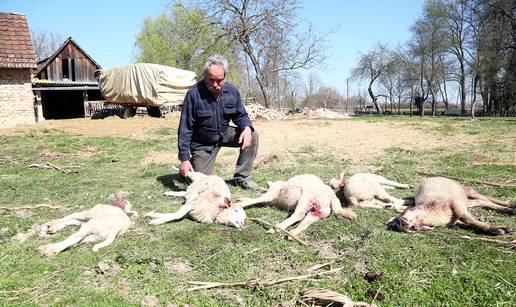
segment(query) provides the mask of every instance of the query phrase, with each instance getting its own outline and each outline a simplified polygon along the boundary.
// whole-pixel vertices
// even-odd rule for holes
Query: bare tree
[[[294,70],[302,68],[311,68],[322,63],[326,59],[325,50],[325,35],[317,35],[310,25],[303,35],[296,32],[297,13],[301,8],[299,0],[201,0],[202,5],[211,13],[209,20],[223,30],[224,35],[237,42],[248,57],[254,70],[256,80],[262,93],[266,108],[270,105],[270,93],[271,81],[275,78],[274,74],[284,71]]]
[[[386,95],[376,94],[373,91],[373,85],[376,80],[385,73],[387,69],[392,62],[392,57],[391,53],[387,47],[381,43],[377,43],[374,49],[368,53],[361,56],[357,67],[352,72],[353,77],[361,79],[369,79],[368,92],[370,97],[378,113],[382,115],[382,111],[378,103],[378,97]]]
[[[467,4],[469,0],[443,0],[443,9],[447,14],[447,32],[450,43],[450,52],[456,57],[459,70],[457,74],[457,78],[459,82],[461,114],[466,114],[466,89],[467,65],[466,61],[467,51],[466,44],[470,34],[470,27],[467,21]]]
[[[54,33],[47,30],[31,30],[32,40],[33,45],[36,56],[38,62],[47,58],[53,54],[61,45],[64,41],[63,35],[59,33]]]

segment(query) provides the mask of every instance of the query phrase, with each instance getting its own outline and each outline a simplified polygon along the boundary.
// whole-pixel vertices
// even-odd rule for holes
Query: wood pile
[[[255,103],[251,103],[244,106],[251,120],[258,119],[265,119],[269,120],[274,119],[282,119],[286,118],[284,114],[278,111],[271,109],[265,108],[265,107]]]
[[[312,118],[332,118],[336,119],[345,118],[350,118],[350,116],[346,113],[343,114],[332,111],[328,109],[322,108],[318,108],[314,110],[310,109],[308,109],[305,113],[306,115]]]

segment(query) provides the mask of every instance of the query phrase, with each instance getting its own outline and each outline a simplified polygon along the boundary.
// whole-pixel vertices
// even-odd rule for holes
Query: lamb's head
[[[239,229],[243,228],[245,224],[246,214],[244,210],[241,206],[235,204],[231,204],[227,197],[224,204],[219,204],[218,210],[220,210],[216,217],[215,216],[215,221],[222,224],[235,227]]]
[[[344,175],[343,171],[339,176],[338,178],[332,178],[327,184],[335,190],[340,190],[344,188],[346,183],[344,176]]]
[[[128,215],[138,216],[137,212],[131,210],[132,207],[130,203],[126,198],[125,194],[122,190],[118,190],[115,194],[115,200],[113,204],[113,206],[115,206],[121,209]]]
[[[413,207],[405,210],[400,216],[389,219],[386,224],[390,230],[400,231],[408,233],[416,231],[420,228],[420,216],[421,212],[417,208]]]

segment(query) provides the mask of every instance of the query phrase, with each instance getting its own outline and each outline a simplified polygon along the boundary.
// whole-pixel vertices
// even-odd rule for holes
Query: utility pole
[[[346,78],[346,113],[348,113],[349,102],[349,98],[348,94],[349,90],[349,78],[350,77]]]

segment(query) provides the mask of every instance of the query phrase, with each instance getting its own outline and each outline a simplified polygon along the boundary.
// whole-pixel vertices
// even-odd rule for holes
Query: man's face
[[[211,66],[210,66],[206,75],[206,83],[208,88],[210,92],[217,94],[219,94],[225,81],[224,69],[220,66],[213,65]]]

